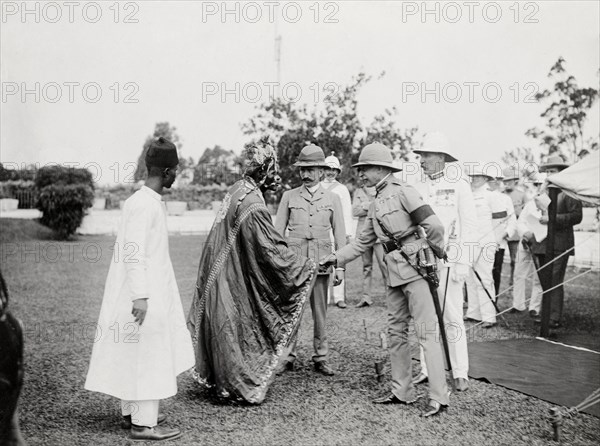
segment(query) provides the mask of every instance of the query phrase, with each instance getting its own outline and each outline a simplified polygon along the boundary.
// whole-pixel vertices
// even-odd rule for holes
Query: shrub
[[[40,220],[42,224],[54,230],[61,239],[66,239],[70,238],[81,224],[87,209],[92,208],[94,197],[93,189],[89,185],[83,184],[54,184],[43,187],[39,194],[37,207],[43,214]]]
[[[40,190],[45,187],[51,185],[62,185],[83,184],[88,186],[94,191],[94,186],[92,173],[88,170],[83,168],[75,168],[56,165],[57,166],[47,166],[39,169],[35,179],[35,186]]]
[[[229,188],[227,185],[213,185],[209,186],[193,185],[189,185],[176,188],[165,190],[164,201],[186,201],[190,210],[205,209],[211,209],[212,207],[211,203],[214,201],[221,201],[225,196]]]
[[[0,162],[0,182],[13,181],[33,181],[36,175],[37,169],[33,166],[21,166],[21,168],[11,168],[16,163],[9,163],[9,167],[8,169]]]

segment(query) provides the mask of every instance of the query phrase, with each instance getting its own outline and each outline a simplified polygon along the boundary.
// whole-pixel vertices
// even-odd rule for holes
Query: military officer
[[[336,194],[340,199],[342,207],[347,241],[353,236],[354,221],[352,214],[352,205],[350,193],[347,187],[339,182],[337,179],[342,170],[339,159],[333,153],[324,159],[328,167],[325,169],[324,178],[321,184],[324,188]],[[332,287],[333,291],[333,300],[336,306],[343,309],[347,307],[346,300],[344,279],[339,285]]]
[[[436,339],[438,323],[429,286],[421,275],[408,261],[415,262],[418,252],[430,242],[439,257],[443,255],[443,225],[428,205],[424,203],[416,190],[391,175],[401,169],[394,166],[390,149],[379,143],[368,144],[362,151],[357,164],[359,174],[365,185],[376,188],[376,197],[370,207],[361,234],[342,249],[322,259],[321,264],[326,265],[331,264],[344,265],[359,256],[380,239],[386,250],[388,327],[392,373],[392,388],[390,393],[373,401],[377,404],[412,404],[417,398],[412,379],[411,355],[408,340],[409,318],[414,318],[416,332],[429,365],[431,378],[429,407],[421,415],[428,417],[438,413],[449,404],[441,344]],[[425,229],[427,239],[419,237],[418,225]]]
[[[503,170],[503,181],[505,188],[504,193],[512,200],[515,216],[518,220],[518,218],[527,201],[526,192],[524,188],[519,184],[520,174],[519,170],[517,166],[511,166],[513,167],[508,167]],[[510,284],[512,285],[514,280],[515,268],[517,257],[518,246],[520,242],[519,236],[516,233],[507,239],[508,250],[509,248],[511,270],[510,277]]]
[[[425,202],[431,205],[432,209],[444,224],[446,239],[446,249],[448,260],[440,272],[440,283],[438,294],[444,313],[444,318],[450,350],[450,357],[456,389],[460,391],[468,390],[468,360],[467,339],[463,319],[463,287],[472,265],[474,248],[477,244],[476,236],[477,230],[476,212],[473,196],[468,178],[457,164],[447,164],[458,160],[448,153],[449,145],[445,136],[437,131],[426,136],[422,149],[413,151],[421,156],[420,164],[425,175],[422,182],[417,184]],[[421,372],[413,381],[419,383],[427,380],[429,363],[421,350]]]
[[[319,258],[333,251],[333,247],[340,248],[346,244],[346,235],[342,207],[338,196],[322,187],[320,182],[326,167],[324,153],[320,147],[310,144],[302,149],[294,166],[299,168],[299,172],[303,185],[284,193],[276,217],[275,228],[284,236],[290,248],[297,249],[299,253],[318,262]],[[313,359],[315,370],[323,375],[330,376],[335,373],[327,363],[328,349],[326,330],[327,292],[331,269],[324,268],[319,271],[310,299],[311,308],[314,322],[314,353]],[[282,370],[293,370],[296,357],[296,345],[294,344],[287,358],[282,365]],[[343,278],[343,268],[338,268],[335,272],[334,286],[339,284]],[[332,233],[334,242],[330,242]]]
[[[478,243],[473,250],[473,267],[466,279],[468,298],[468,308],[465,316],[465,320],[483,321],[482,328],[492,328],[496,323],[496,313],[494,305],[489,296],[495,296],[493,285],[493,267],[497,246],[496,237],[493,225],[493,213],[495,208],[494,197],[492,193],[488,188],[488,182],[495,180],[484,168],[485,164],[481,162],[467,166],[468,174],[471,178],[471,186],[476,209],[477,227],[476,239]]]
[[[492,194],[492,200],[494,207],[492,210],[492,220],[498,248],[495,255],[493,270],[493,276],[496,295],[498,295],[500,287],[503,263],[505,253],[508,249],[508,240],[516,236],[516,217],[513,203],[511,198],[500,190],[504,177],[503,173],[497,172],[493,180],[488,182],[488,188]]]

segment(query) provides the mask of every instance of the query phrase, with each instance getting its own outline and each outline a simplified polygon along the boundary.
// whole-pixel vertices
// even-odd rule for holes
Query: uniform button
[[[379,211],[379,208],[376,208],[376,211]]]
[[[314,225],[310,224],[309,223],[309,227],[312,227]]]
[[[310,216],[313,216],[313,213],[310,213]]]

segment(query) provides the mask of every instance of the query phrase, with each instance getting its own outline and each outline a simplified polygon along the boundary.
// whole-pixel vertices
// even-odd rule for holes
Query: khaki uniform
[[[388,333],[390,340],[390,353],[392,369],[392,391],[396,397],[403,401],[413,401],[416,395],[412,379],[411,353],[408,342],[409,318],[414,318],[415,331],[424,351],[429,367],[430,398],[444,405],[448,405],[448,396],[443,357],[442,346],[438,339],[438,323],[429,286],[419,273],[409,264],[398,250],[392,250],[384,255],[388,273],[387,280]],[[390,174],[377,188],[377,195],[368,212],[363,229],[357,239],[335,253],[339,265],[344,264],[359,256],[380,239],[384,245],[389,246],[390,238],[387,234],[391,234],[396,239],[400,239],[404,250],[413,262],[416,257],[416,253],[427,241],[414,235],[417,229],[417,224],[424,228],[430,241],[438,253],[443,253],[444,231],[442,223],[421,198],[417,191]]]
[[[318,262],[320,258],[333,252],[334,248],[340,248],[346,244],[346,235],[342,207],[338,196],[319,185],[313,194],[304,186],[285,192],[278,209],[275,224],[276,229],[286,238],[289,248],[294,249],[300,254]],[[320,270],[310,299],[314,323],[314,362],[326,361],[328,352],[326,333],[327,290],[331,269]],[[289,361],[295,361],[295,344],[290,353]],[[333,232],[333,245],[330,237]]]

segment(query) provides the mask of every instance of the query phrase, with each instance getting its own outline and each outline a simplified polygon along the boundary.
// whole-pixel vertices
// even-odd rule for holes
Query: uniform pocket
[[[401,253],[397,249],[389,254],[393,260],[396,265],[398,274],[402,280],[407,280],[412,279],[419,276],[419,274],[405,259]],[[416,255],[412,255],[414,256],[409,256],[411,262],[415,260]]]

